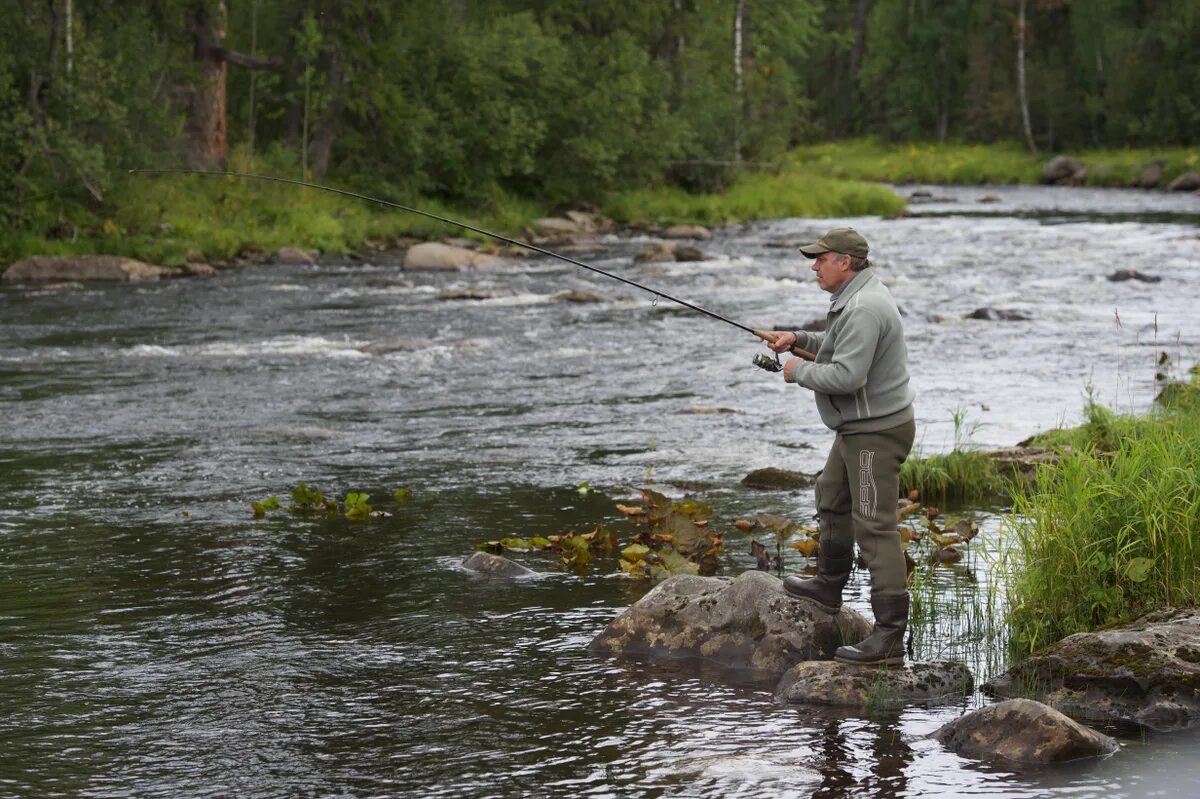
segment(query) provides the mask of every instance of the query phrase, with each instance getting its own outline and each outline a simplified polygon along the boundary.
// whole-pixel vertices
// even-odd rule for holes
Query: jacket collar
[[[830,312],[837,312],[843,309],[851,298],[866,286],[877,280],[873,267],[867,267],[856,274],[839,289],[831,298],[831,305]]]

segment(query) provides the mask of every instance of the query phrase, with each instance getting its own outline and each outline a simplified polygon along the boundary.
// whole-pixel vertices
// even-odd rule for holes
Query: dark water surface
[[[1121,753],[1102,761],[1021,773],[959,759],[923,736],[987,698],[975,694],[959,705],[843,713],[774,706],[769,686],[693,667],[610,662],[588,655],[586,643],[646,588],[610,575],[611,562],[585,575],[561,573],[544,555],[518,556],[546,575],[516,582],[477,577],[458,566],[477,541],[507,535],[546,535],[605,523],[629,531],[613,506],[647,483],[675,497],[690,491],[716,508],[715,526],[764,511],[808,519],[812,493],[755,493],[739,486],[742,475],[765,465],[815,472],[829,440],[809,396],[748,365],[758,347],[743,333],[562,263],[541,259],[465,274],[405,274],[389,264],[249,267],[210,279],[57,291],[0,289],[0,796],[203,796],[1191,796],[1200,782],[1200,742],[1195,735],[1145,736],[1123,729]],[[848,221],[864,232],[906,315],[922,452],[947,451],[957,435],[981,446],[1003,446],[1079,416],[1088,391],[1118,410],[1145,411],[1154,396],[1154,361],[1165,350],[1179,375],[1194,362],[1200,333],[1200,198],[1139,192],[932,187],[942,201],[912,207],[917,216],[893,220],[787,220],[727,230],[700,246],[714,257],[700,264],[632,265],[645,240],[609,239],[607,253],[584,259],[759,328],[801,323],[823,315],[827,301],[794,251],[780,246]],[[976,512],[983,531],[966,566],[933,572],[929,597],[945,606],[1002,607],[1002,584],[989,555],[1003,548],[1003,516]],[[391,517],[362,522],[273,514],[255,521],[248,502],[287,494],[302,479],[335,496],[362,490]],[[981,648],[969,613],[920,630],[918,656],[965,658],[982,682],[1003,658]],[[727,574],[751,567],[747,539],[730,534]],[[962,320],[982,307],[1022,312],[1027,322]],[[552,296],[566,288],[596,291],[607,302],[571,305]],[[1160,283],[1107,281],[1118,268],[1161,276]],[[439,301],[442,290],[491,291],[490,300]],[[866,582],[855,575],[851,603],[866,611]],[[406,506],[390,499],[401,485],[413,493]]]

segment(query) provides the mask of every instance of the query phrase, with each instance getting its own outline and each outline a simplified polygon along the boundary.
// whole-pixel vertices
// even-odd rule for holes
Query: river
[[[753,492],[739,480],[760,466],[817,471],[830,439],[808,394],[749,364],[762,347],[742,331],[556,260],[537,258],[466,273],[405,273],[392,264],[325,258],[316,266],[257,265],[198,279],[54,290],[0,288],[0,795],[18,797],[568,796],[1003,797],[1188,795],[1200,781],[1200,740],[1192,733],[1159,736],[1118,729],[1123,750],[1109,758],[1046,771],[1016,771],[961,759],[924,736],[987,698],[977,693],[949,706],[839,713],[773,705],[770,687],[695,668],[616,662],[588,655],[587,642],[647,587],[613,575],[611,563],[583,574],[565,572],[540,552],[513,556],[545,575],[521,582],[482,578],[460,567],[477,542],[507,535],[546,535],[608,524],[624,536],[631,528],[615,508],[644,486],[709,502],[727,538],[726,574],[753,567],[748,541],[729,522],[763,512],[808,520],[812,492]],[[790,245],[850,223],[869,237],[875,262],[905,313],[921,453],[1011,445],[1038,431],[1078,421],[1088,397],[1125,412],[1149,409],[1161,352],[1176,378],[1195,362],[1200,332],[1200,197],[1135,191],[1020,187],[905,187],[935,194],[898,219],[782,220],[729,227],[699,246],[711,257],[700,263],[634,264],[649,239],[609,236],[589,262],[755,327],[797,326],[823,315],[828,301]],[[965,510],[983,529],[964,565],[930,573],[931,600],[1001,612],[1004,591],[989,554],[1003,550],[1003,509]],[[250,502],[289,494],[301,480],[335,497],[362,491],[386,517],[360,521],[272,512],[255,519]],[[962,616],[920,630],[918,656],[964,658],[982,683],[1004,659]],[[554,295],[570,288],[598,293],[603,302],[570,304]],[[865,578],[855,575],[849,602],[869,614]],[[1016,313],[1018,321],[964,319],[982,307]],[[1122,268],[1162,279],[1109,281]],[[476,292],[474,301],[438,299],[457,289]],[[789,570],[805,564],[789,550]]]

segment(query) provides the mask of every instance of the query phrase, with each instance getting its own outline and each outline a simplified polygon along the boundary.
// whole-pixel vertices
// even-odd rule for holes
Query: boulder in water
[[[469,570],[496,576],[511,577],[520,577],[534,575],[536,572],[505,557],[487,552],[476,552],[464,561],[463,567]]]
[[[964,319],[970,319],[992,321],[1027,321],[1031,319],[1029,315],[1020,311],[990,308],[980,308],[965,316]]]
[[[742,484],[752,488],[775,489],[802,489],[810,487],[815,483],[815,476],[803,473],[771,467],[767,467],[752,471],[742,479]]]
[[[708,240],[712,239],[712,233],[705,227],[698,225],[674,225],[665,229],[662,233],[663,237],[669,239],[685,239]]]
[[[1002,761],[1022,765],[1045,765],[1110,754],[1118,749],[1117,743],[1111,738],[1076,722],[1050,707],[1030,699],[1014,699],[985,707],[964,715],[940,728],[930,735],[951,750],[964,757]]]
[[[1056,184],[1079,185],[1086,181],[1087,171],[1082,162],[1068,156],[1056,156],[1046,163],[1043,169],[1043,178],[1045,182]]]
[[[1161,282],[1162,278],[1158,276],[1154,276],[1143,273],[1135,269],[1122,269],[1114,272],[1106,278],[1111,282],[1123,282],[1132,280],[1149,283],[1156,283]]]
[[[746,571],[734,579],[678,574],[662,582],[608,625],[591,643],[592,652],[673,660],[689,658],[711,662],[728,669],[749,670],[781,674],[799,661],[831,658],[838,645],[864,640],[871,626],[860,614],[845,606],[835,615],[827,614],[810,601],[791,598],[783,591],[781,579],[760,571]]]
[[[29,282],[92,282],[97,281],[124,282],[156,279],[168,276],[171,271],[162,267],[120,256],[108,255],[86,255],[82,256],[33,256],[11,265],[4,273],[4,281],[16,283]]]
[[[403,269],[411,271],[425,270],[436,271],[454,271],[498,262],[500,260],[493,256],[470,249],[452,246],[438,242],[424,242],[412,246],[405,254]]]

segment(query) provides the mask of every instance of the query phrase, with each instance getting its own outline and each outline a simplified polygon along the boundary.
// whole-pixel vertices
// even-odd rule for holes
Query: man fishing
[[[810,259],[820,288],[832,294],[825,332],[773,331],[767,335],[771,349],[780,354],[797,347],[817,354],[814,362],[795,357],[784,363],[783,379],[813,391],[821,420],[836,433],[824,468],[816,480],[815,494],[820,530],[817,576],[807,580],[790,574],[783,583],[789,595],[811,600],[830,613],[838,612],[853,563],[853,548],[856,541],[870,573],[874,628],[860,644],[837,648],[834,660],[847,663],[878,665],[902,665],[909,607],[906,568],[897,527],[897,507],[900,467],[911,449],[915,433],[913,392],[909,386],[906,348],[898,306],[869,263],[867,240],[851,228],[834,228],[814,243],[799,248]]]

